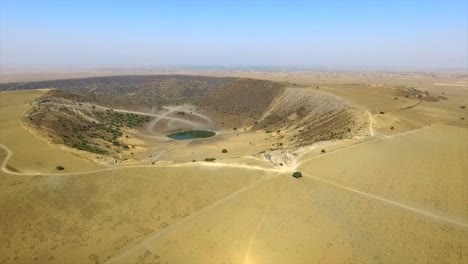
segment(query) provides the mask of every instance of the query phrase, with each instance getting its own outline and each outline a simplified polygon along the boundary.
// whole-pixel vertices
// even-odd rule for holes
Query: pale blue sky
[[[129,66],[175,65],[237,65],[292,66],[296,65],[325,67],[410,68],[468,68],[468,0],[379,0],[263,1],[259,0],[177,1],[103,1],[72,0],[45,1],[0,0],[0,65]]]

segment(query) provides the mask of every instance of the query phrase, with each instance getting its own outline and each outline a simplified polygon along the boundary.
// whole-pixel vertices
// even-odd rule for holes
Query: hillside
[[[70,92],[84,96],[90,101],[104,106],[137,110],[156,110],[165,105],[176,104],[181,104],[195,99],[203,95],[209,91],[223,86],[227,82],[235,78],[221,78],[197,76],[171,75],[144,75],[142,76],[120,76],[100,77],[44,81],[23,83],[12,83],[0,84],[0,91],[24,90],[45,88],[52,89],[57,89]]]

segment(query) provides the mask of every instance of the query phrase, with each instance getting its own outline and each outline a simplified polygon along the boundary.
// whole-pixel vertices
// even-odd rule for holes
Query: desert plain
[[[178,70],[124,70],[118,71],[102,70],[75,72],[6,73],[0,76],[3,83],[98,76],[170,74],[223,77],[239,77],[282,82],[286,87],[259,116],[264,119],[269,115],[295,120],[295,115],[281,116],[281,109],[304,98],[305,103],[313,101],[320,107],[311,109],[310,116],[331,104],[333,111],[353,111],[349,116],[337,116],[336,120],[344,122],[360,111],[365,114],[353,119],[353,129],[360,132],[323,140],[305,138],[273,148],[283,139],[294,132],[294,126],[285,130],[265,131],[238,118],[226,119],[226,123],[235,124],[237,129],[219,124],[213,127],[218,134],[212,138],[183,141],[170,140],[161,135],[181,124],[212,126],[211,120],[222,120],[213,112],[200,112],[191,105],[176,106],[177,111],[191,112],[190,119],[181,120],[170,106],[148,113],[122,109],[147,115],[151,119],[141,134],[132,129],[124,130],[124,142],[135,147],[132,153],[115,152],[115,158],[106,159],[53,141],[25,121],[37,99],[51,91],[47,88],[0,92],[0,235],[0,263],[468,263],[468,109],[468,77],[467,73],[377,72]],[[413,87],[419,95],[407,94],[401,94],[400,86]],[[328,128],[330,119],[325,119],[317,127]],[[299,170],[303,177],[295,178],[290,175]],[[212,156],[215,161],[204,161]]]

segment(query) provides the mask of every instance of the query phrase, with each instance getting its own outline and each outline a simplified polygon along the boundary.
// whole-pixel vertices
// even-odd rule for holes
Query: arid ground
[[[132,106],[111,109],[70,99],[70,94],[58,95],[51,89],[0,91],[0,263],[468,263],[468,108],[468,77],[467,73],[255,71],[200,71],[122,70],[124,71],[12,73],[0,74],[1,83],[112,75],[151,74],[177,74],[250,78],[278,82],[282,85],[241,80],[213,93],[208,92],[195,103],[173,103],[150,110]],[[120,141],[106,149],[101,137],[85,146],[68,143],[73,132],[84,127],[94,129],[103,138]],[[166,133],[186,128],[215,130],[218,134],[212,138],[183,141],[175,141],[165,137]],[[135,118],[146,115],[148,120],[122,127],[119,136],[93,125],[116,118]],[[61,120],[74,129],[57,133]],[[271,92],[263,96],[256,94],[256,84]],[[302,171],[303,178],[290,177],[294,171]],[[236,116],[227,112],[240,107]],[[93,153],[82,150],[92,146]]]

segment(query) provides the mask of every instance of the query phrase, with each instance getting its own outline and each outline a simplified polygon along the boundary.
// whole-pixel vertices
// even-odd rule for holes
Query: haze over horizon
[[[164,65],[231,66],[251,67],[255,66],[288,67],[298,66],[332,68],[347,68],[458,69],[468,69],[468,1],[461,0],[445,1],[440,0],[420,1],[322,1],[311,3],[304,1],[162,1],[75,1],[66,3],[59,1],[22,1],[0,0],[0,67],[28,67],[40,65],[76,67],[83,66],[111,66],[122,67]]]

